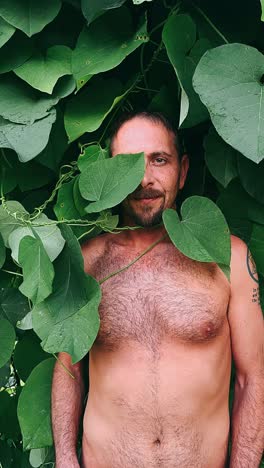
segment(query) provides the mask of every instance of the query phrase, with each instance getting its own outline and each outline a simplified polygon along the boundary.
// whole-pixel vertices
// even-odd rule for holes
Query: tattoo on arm
[[[247,248],[247,266],[248,272],[251,278],[257,283],[259,282],[258,279],[257,271],[255,262],[250,251]]]
[[[257,288],[253,288],[252,299],[252,303],[258,303],[256,304],[260,305],[260,298],[259,287],[255,287]]]

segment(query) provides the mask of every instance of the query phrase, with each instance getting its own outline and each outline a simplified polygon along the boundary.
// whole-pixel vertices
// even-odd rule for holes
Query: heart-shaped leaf
[[[15,74],[32,86],[34,88],[47,93],[51,94],[58,79],[62,76],[71,74],[71,56],[72,52],[70,48],[62,45],[58,45],[49,48],[44,56],[40,51],[37,52],[28,60],[22,65],[14,70]]]
[[[11,2],[8,0],[1,0],[0,7],[0,16],[4,18],[5,20],[16,28],[21,30],[29,36],[31,36],[42,30],[46,25],[53,20],[58,13],[61,7],[61,0],[47,0],[44,2],[37,2],[34,0],[12,0]]]
[[[62,230],[66,243],[63,251],[54,264],[55,270],[54,293],[41,303],[35,306],[32,313],[34,330],[42,340],[42,346],[45,351],[53,353],[64,351],[71,355],[74,364],[84,357],[91,347],[97,335],[99,328],[99,321],[98,308],[101,298],[101,293],[99,285],[94,278],[86,274],[83,269],[83,259],[78,241],[68,226],[64,225]]]
[[[87,213],[98,212],[115,206],[125,199],[128,195],[136,189],[140,183],[144,175],[145,164],[144,163],[144,153],[130,154],[118,155],[112,158],[103,160],[99,160],[91,164],[85,171],[81,173],[79,184],[81,195],[86,199],[95,203],[90,203],[86,209]]]
[[[165,227],[171,240],[178,249],[186,256],[194,260],[202,262],[216,262],[229,279],[231,250],[230,243],[230,235],[228,226],[222,213],[218,207],[208,198],[196,196],[192,196],[184,201],[181,208],[182,221],[179,217],[176,211],[171,209],[164,210],[163,219]]]
[[[36,304],[42,301],[51,294],[54,275],[54,268],[48,256],[40,239],[29,236],[24,236],[19,243],[19,253],[18,257],[19,263],[23,269],[23,274],[24,280],[18,289],[35,304]]]
[[[264,159],[264,96],[262,80],[264,72],[264,57],[257,49],[241,44],[229,44],[209,50],[202,58],[196,69],[193,80],[193,84],[202,101],[207,107],[210,113],[212,121],[217,131],[224,140],[248,158],[257,163]]]

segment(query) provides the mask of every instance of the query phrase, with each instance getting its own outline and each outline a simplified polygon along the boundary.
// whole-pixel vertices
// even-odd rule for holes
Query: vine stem
[[[125,266],[120,269],[117,270],[106,276],[106,277],[99,281],[99,283],[100,285],[112,277],[126,270],[131,266],[134,264],[141,258],[151,250],[159,243],[166,238],[168,234],[166,232],[166,234],[156,241],[149,246],[140,254],[134,259]]]
[[[74,381],[75,379],[75,377],[69,370],[62,362],[53,352],[52,354],[57,361],[67,373]]]
[[[16,276],[20,276],[23,277],[23,274],[16,272],[10,271],[5,269],[1,269],[2,272],[8,273]]]
[[[226,38],[221,32],[208,17],[203,11],[201,8],[196,5],[191,1],[192,6],[197,10],[200,14],[208,23],[212,28],[223,40],[226,44],[229,44],[229,42]]]

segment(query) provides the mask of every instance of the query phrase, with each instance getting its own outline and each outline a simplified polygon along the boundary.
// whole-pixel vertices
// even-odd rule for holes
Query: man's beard
[[[127,215],[135,224],[144,227],[152,227],[157,225],[162,222],[162,214],[164,210],[165,201],[163,193],[156,190],[150,189],[142,189],[135,192],[122,204],[122,208],[123,214]],[[135,209],[129,202],[130,198],[137,200],[143,199],[158,198],[161,202],[158,208],[154,208],[150,205],[139,205],[138,209]]]

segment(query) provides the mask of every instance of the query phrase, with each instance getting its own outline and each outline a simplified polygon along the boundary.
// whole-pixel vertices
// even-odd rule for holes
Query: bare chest
[[[222,274],[215,265],[201,264],[182,256],[173,246],[169,249],[150,252],[127,270],[109,279],[102,284],[102,299],[99,309],[101,323],[99,332],[95,344],[105,350],[115,350],[132,340],[151,350],[157,349],[163,340],[178,340],[197,343],[212,340],[220,334],[226,319],[226,314],[229,296],[229,289]],[[109,254],[109,258],[104,258],[104,263],[98,264],[97,269],[97,278],[101,279],[129,262],[129,258],[121,258],[117,255]]]

